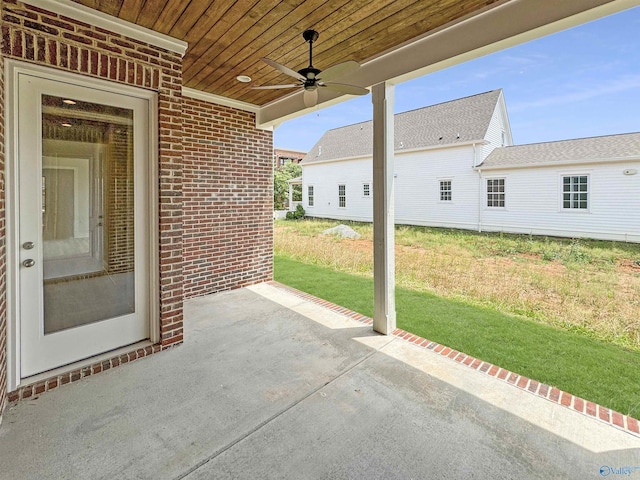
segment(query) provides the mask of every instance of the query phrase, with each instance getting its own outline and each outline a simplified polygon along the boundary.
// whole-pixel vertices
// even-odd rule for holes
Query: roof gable
[[[395,151],[424,148],[442,145],[461,144],[484,140],[491,118],[502,95],[502,90],[498,89],[484,93],[397,114],[394,118],[395,128]],[[368,121],[327,131],[303,159],[302,165],[323,161],[372,155],[373,137],[373,121]]]

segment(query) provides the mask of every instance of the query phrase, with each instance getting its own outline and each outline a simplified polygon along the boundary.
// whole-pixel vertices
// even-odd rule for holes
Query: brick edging
[[[59,387],[59,386],[78,381],[83,378],[114,368],[171,348],[182,343],[181,341],[164,346],[158,344],[150,345],[97,362],[92,364],[41,380],[40,381],[22,386],[8,394],[8,403],[12,404],[19,401],[32,398],[34,399],[41,394]]]
[[[598,404],[583,399],[569,393],[512,372],[497,366],[405,331],[401,329],[397,329],[393,332],[393,336],[448,358],[466,366],[501,380],[527,392],[607,424],[631,434],[640,437],[640,426],[638,420]],[[340,306],[275,281],[271,281],[267,283],[288,292],[298,297],[324,307],[368,325],[373,325],[373,319]]]

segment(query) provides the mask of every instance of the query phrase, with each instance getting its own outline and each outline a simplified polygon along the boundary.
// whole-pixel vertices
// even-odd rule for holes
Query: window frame
[[[438,188],[439,201],[440,203],[449,204],[453,203],[453,193],[452,195],[453,187],[453,178],[443,178],[438,180],[439,190]],[[448,183],[448,190],[443,190],[443,183]],[[448,193],[448,199],[443,197],[443,193]]]
[[[315,205],[315,188],[313,184],[308,184],[307,187],[307,206],[312,209]]]
[[[497,176],[495,177],[485,177],[485,181],[484,186],[485,190],[485,194],[484,198],[485,208],[493,210],[498,209],[506,209],[507,202],[506,201],[507,187],[506,176]],[[489,182],[494,182],[496,181],[502,181],[502,191],[493,192],[495,191],[489,191]],[[495,195],[502,196],[502,205],[490,205],[490,200],[489,195]],[[493,198],[492,201],[496,201]],[[499,202],[499,196],[498,199]]]
[[[559,211],[566,213],[589,213],[591,208],[591,183],[590,174],[583,171],[578,172],[561,172],[559,175]],[[565,183],[565,178],[573,179],[574,178],[580,178],[582,177],[586,178],[586,189],[583,193],[580,189],[576,191],[571,190],[566,193],[564,189]],[[579,195],[582,194],[586,195],[586,199],[583,201],[587,204],[584,208],[571,206],[565,208],[565,194],[569,194],[569,201],[572,205],[575,201],[573,198],[575,194]],[[570,187],[574,185],[571,182]],[[579,198],[577,201],[582,202]]]
[[[367,181],[363,182],[362,183],[362,197],[365,198],[372,198],[371,182]]]
[[[346,183],[339,183],[338,186],[338,208],[346,208]],[[342,196],[341,194],[341,188],[343,192]]]

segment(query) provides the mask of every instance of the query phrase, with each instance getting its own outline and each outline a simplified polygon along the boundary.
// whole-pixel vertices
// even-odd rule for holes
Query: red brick
[[[529,380],[527,377],[523,377],[521,376],[518,381],[517,384],[518,387],[522,388],[526,388],[527,384],[528,384]]]
[[[545,384],[541,384],[539,390],[539,395],[540,395],[546,398],[548,396],[550,387],[549,386]]]
[[[603,407],[599,405],[598,408],[599,418],[604,421],[609,422],[610,420],[610,409]]]
[[[640,430],[637,419],[631,417],[627,417],[627,428],[631,431],[635,433],[640,433]]]
[[[574,403],[573,408],[578,411],[580,412],[584,412],[585,403],[584,400],[578,397],[574,397]]]
[[[617,426],[623,428],[624,428],[624,420],[622,415],[618,412],[612,412],[612,423]]]
[[[564,406],[570,406],[572,402],[573,397],[572,395],[567,393],[568,392],[562,392],[560,403]]]

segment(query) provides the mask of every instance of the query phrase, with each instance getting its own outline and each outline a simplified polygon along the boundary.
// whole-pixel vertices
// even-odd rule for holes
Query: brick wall
[[[273,254],[273,211],[272,132],[256,130],[254,114],[185,97],[183,106],[184,182],[184,288],[185,298],[231,289],[271,279]]]
[[[132,127],[110,125],[106,133],[110,147],[105,157],[105,220],[106,242],[105,254],[106,258],[106,269],[110,274],[133,272],[135,259],[134,250],[134,219],[133,212],[135,207],[134,196],[134,172]]]
[[[180,55],[62,16],[12,0],[2,2],[2,56],[152,90],[158,92],[159,136],[159,172],[160,280],[160,299],[161,349],[181,342],[183,338],[182,306],[182,177],[181,72],[182,68]],[[0,294],[4,292],[4,181],[1,186],[0,223],[2,230],[0,249]],[[0,306],[0,374],[5,375],[6,323],[4,316],[4,294]],[[13,392],[12,399],[22,396],[20,392]],[[0,393],[0,403],[4,401]],[[4,116],[0,125],[4,125]]]
[[[10,393],[9,401],[28,398],[61,385],[147,355],[181,342],[183,338],[182,298],[226,290],[272,279],[273,219],[272,132],[256,130],[254,114],[181,97],[181,59],[178,55],[111,32],[11,0],[2,3],[2,56],[158,91],[159,141],[159,229],[161,342],[157,345],[116,357],[58,377],[52,377]],[[4,178],[0,183],[0,358],[0,411],[5,398],[3,384],[6,380],[5,256],[4,249]],[[3,134],[4,116],[1,109],[0,134]],[[0,163],[4,160],[2,151],[4,143],[0,142]]]

